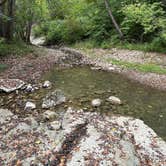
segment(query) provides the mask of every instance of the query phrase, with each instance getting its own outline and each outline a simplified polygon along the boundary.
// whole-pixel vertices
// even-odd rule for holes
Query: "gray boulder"
[[[16,79],[0,79],[0,91],[5,91],[3,92],[9,93],[15,91],[19,89],[25,84],[22,80]]]

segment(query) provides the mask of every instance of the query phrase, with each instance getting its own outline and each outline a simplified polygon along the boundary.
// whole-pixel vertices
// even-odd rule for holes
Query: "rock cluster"
[[[114,105],[121,105],[122,103],[122,102],[119,98],[114,96],[110,96],[107,100],[109,102]],[[98,107],[102,104],[102,100],[100,99],[94,99],[91,101],[91,105],[94,107]]]

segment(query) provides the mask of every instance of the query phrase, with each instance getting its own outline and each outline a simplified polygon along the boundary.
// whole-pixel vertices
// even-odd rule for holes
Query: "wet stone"
[[[66,100],[66,98],[61,90],[55,90],[55,91],[48,94],[46,96],[43,100],[42,107],[43,109],[47,109],[53,107],[54,107],[65,102]]]
[[[49,81],[45,81],[43,85],[43,88],[49,88],[51,86],[51,82]]]
[[[111,96],[106,100],[109,101],[111,104],[118,105],[122,104],[121,100],[118,98],[114,96]]]
[[[100,106],[102,102],[101,99],[94,99],[93,101],[92,99],[91,105],[94,107],[99,107]]]
[[[22,80],[16,79],[0,79],[0,91],[5,91],[3,92],[9,93],[15,91],[19,89],[25,84]]]

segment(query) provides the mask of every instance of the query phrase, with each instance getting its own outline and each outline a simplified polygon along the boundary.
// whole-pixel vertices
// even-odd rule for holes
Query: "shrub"
[[[34,28],[34,32],[35,36],[39,36],[44,35],[46,36],[46,43],[49,44],[56,44],[65,43],[70,44],[80,40],[83,38],[85,33],[80,23],[75,20],[68,19],[66,20],[58,20],[50,21],[41,25],[38,27]]]
[[[138,41],[146,41],[154,39],[152,38],[151,37],[161,32],[162,28],[163,30],[164,14],[165,14],[162,8],[160,3],[152,3],[154,4],[143,3],[141,4],[139,3],[135,4],[131,4],[123,7],[122,10],[123,13],[125,17],[124,20],[121,25],[124,32],[128,38],[129,39],[135,39]]]

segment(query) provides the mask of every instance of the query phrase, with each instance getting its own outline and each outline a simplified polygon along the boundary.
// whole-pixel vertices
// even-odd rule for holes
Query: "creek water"
[[[116,114],[127,116],[131,116],[142,120],[149,126],[160,136],[166,141],[166,92],[164,92],[144,86],[138,83],[133,82],[127,79],[121,75],[104,71],[96,71],[92,70],[88,67],[77,67],[79,68],[60,69],[54,68],[51,72],[47,73],[44,77],[45,80],[49,80],[54,83],[55,88],[61,89],[70,100],[68,104],[77,107],[83,108],[89,111],[98,111],[105,114],[109,115]],[[107,100],[108,97],[112,95],[118,97],[122,100],[123,104],[119,106],[114,106],[110,104]],[[102,101],[102,105],[98,108],[92,108],[91,104],[91,100],[99,97]]]
[[[25,93],[24,91],[20,91],[19,94],[13,93],[10,94],[0,93],[0,108],[7,108],[11,110],[15,113],[21,116],[27,116],[27,114],[32,114],[33,112],[25,112],[24,107],[26,102],[29,101],[36,103],[38,113],[46,111],[41,108],[42,100],[46,95],[46,94],[55,90],[56,89],[61,89],[64,93],[67,98],[67,102],[53,109],[55,111],[63,111],[69,106],[78,108],[82,108],[86,111],[96,111],[109,116],[116,115],[130,116],[136,118],[143,120],[146,124],[150,127],[161,137],[166,141],[166,93],[155,89],[150,88],[135,82],[130,81],[121,75],[109,72],[103,71],[99,71],[91,70],[90,67],[84,67],[68,68],[64,69],[57,67],[54,68],[43,76],[42,81],[47,80],[51,81],[53,85],[51,89],[41,89],[32,93]],[[109,96],[116,96],[122,100],[123,104],[118,106],[113,105],[109,102],[107,100]],[[91,107],[91,101],[96,98],[103,100],[101,106],[97,108]]]

